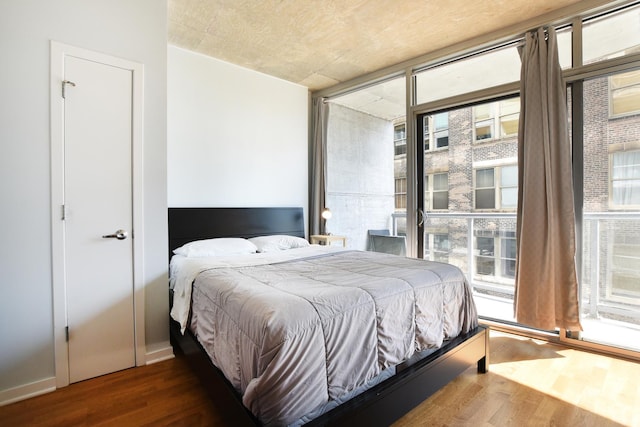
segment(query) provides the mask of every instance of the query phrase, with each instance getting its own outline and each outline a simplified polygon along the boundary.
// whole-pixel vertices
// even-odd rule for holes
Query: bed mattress
[[[419,352],[440,347],[444,341],[477,327],[477,315],[470,289],[462,272],[452,265],[370,252],[335,250],[313,247],[288,250],[285,254],[257,254],[231,259],[172,259],[172,281],[175,296],[172,317],[186,326],[189,309],[191,314],[190,328],[215,364],[242,396],[244,405],[266,425],[288,425],[298,423],[307,414],[318,414],[332,402],[338,402],[367,387],[384,373]]]

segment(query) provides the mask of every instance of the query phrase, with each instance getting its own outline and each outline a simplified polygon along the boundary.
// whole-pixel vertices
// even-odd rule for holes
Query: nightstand
[[[331,245],[335,241],[342,242],[342,247],[346,247],[346,236],[330,235],[310,235],[310,243],[312,244]]]

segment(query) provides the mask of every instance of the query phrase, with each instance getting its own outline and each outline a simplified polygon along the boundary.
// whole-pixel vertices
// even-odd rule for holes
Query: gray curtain
[[[556,34],[553,28],[542,29],[526,34],[524,47],[521,52],[522,63],[521,80],[521,107],[518,138],[519,182],[517,228],[517,256],[515,298],[514,306],[516,319],[519,323],[546,330],[561,328],[569,330],[582,330],[579,320],[578,289],[575,258],[575,223],[571,150],[568,128],[566,90],[558,60]]]
[[[311,163],[310,167],[312,172],[311,177],[310,202],[309,222],[310,234],[322,234],[322,223],[321,212],[325,208],[326,186],[326,149],[328,113],[328,105],[325,98],[314,98],[312,105],[312,120]]]

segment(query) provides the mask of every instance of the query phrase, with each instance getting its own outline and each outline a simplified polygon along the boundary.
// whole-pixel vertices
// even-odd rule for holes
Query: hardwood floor
[[[173,359],[142,367],[134,368],[73,384],[50,393],[12,404],[0,408],[0,426],[174,426],[224,426],[223,411],[215,408],[207,394],[181,356]]]
[[[420,426],[640,426],[640,364],[508,334],[491,331],[491,365],[489,374],[478,375],[473,367],[395,423],[395,427]],[[0,426],[222,426],[231,425],[225,418],[225,409],[217,406],[215,400],[211,400],[181,357],[152,365],[131,369],[71,385],[48,394],[0,408]]]
[[[558,345],[519,336],[491,331],[491,349],[490,370],[488,374],[478,376],[473,369],[469,369],[456,379],[395,423],[394,427],[421,426],[577,426],[640,426],[640,364],[634,362],[569,348]]]

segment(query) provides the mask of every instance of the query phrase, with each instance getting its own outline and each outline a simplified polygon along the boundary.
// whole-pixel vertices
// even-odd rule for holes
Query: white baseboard
[[[170,359],[174,358],[173,349],[171,345],[167,343],[165,347],[150,351],[146,353],[146,365],[148,365]]]
[[[56,378],[52,377],[9,389],[0,391],[0,406],[3,406],[20,401],[51,392],[56,390]],[[173,348],[168,343],[162,347],[146,353],[146,364],[148,365],[170,359],[174,357]]]
[[[47,393],[51,392],[56,390],[56,377],[52,377],[46,379],[19,386],[9,389],[0,391],[0,406],[6,405],[30,398]]]

